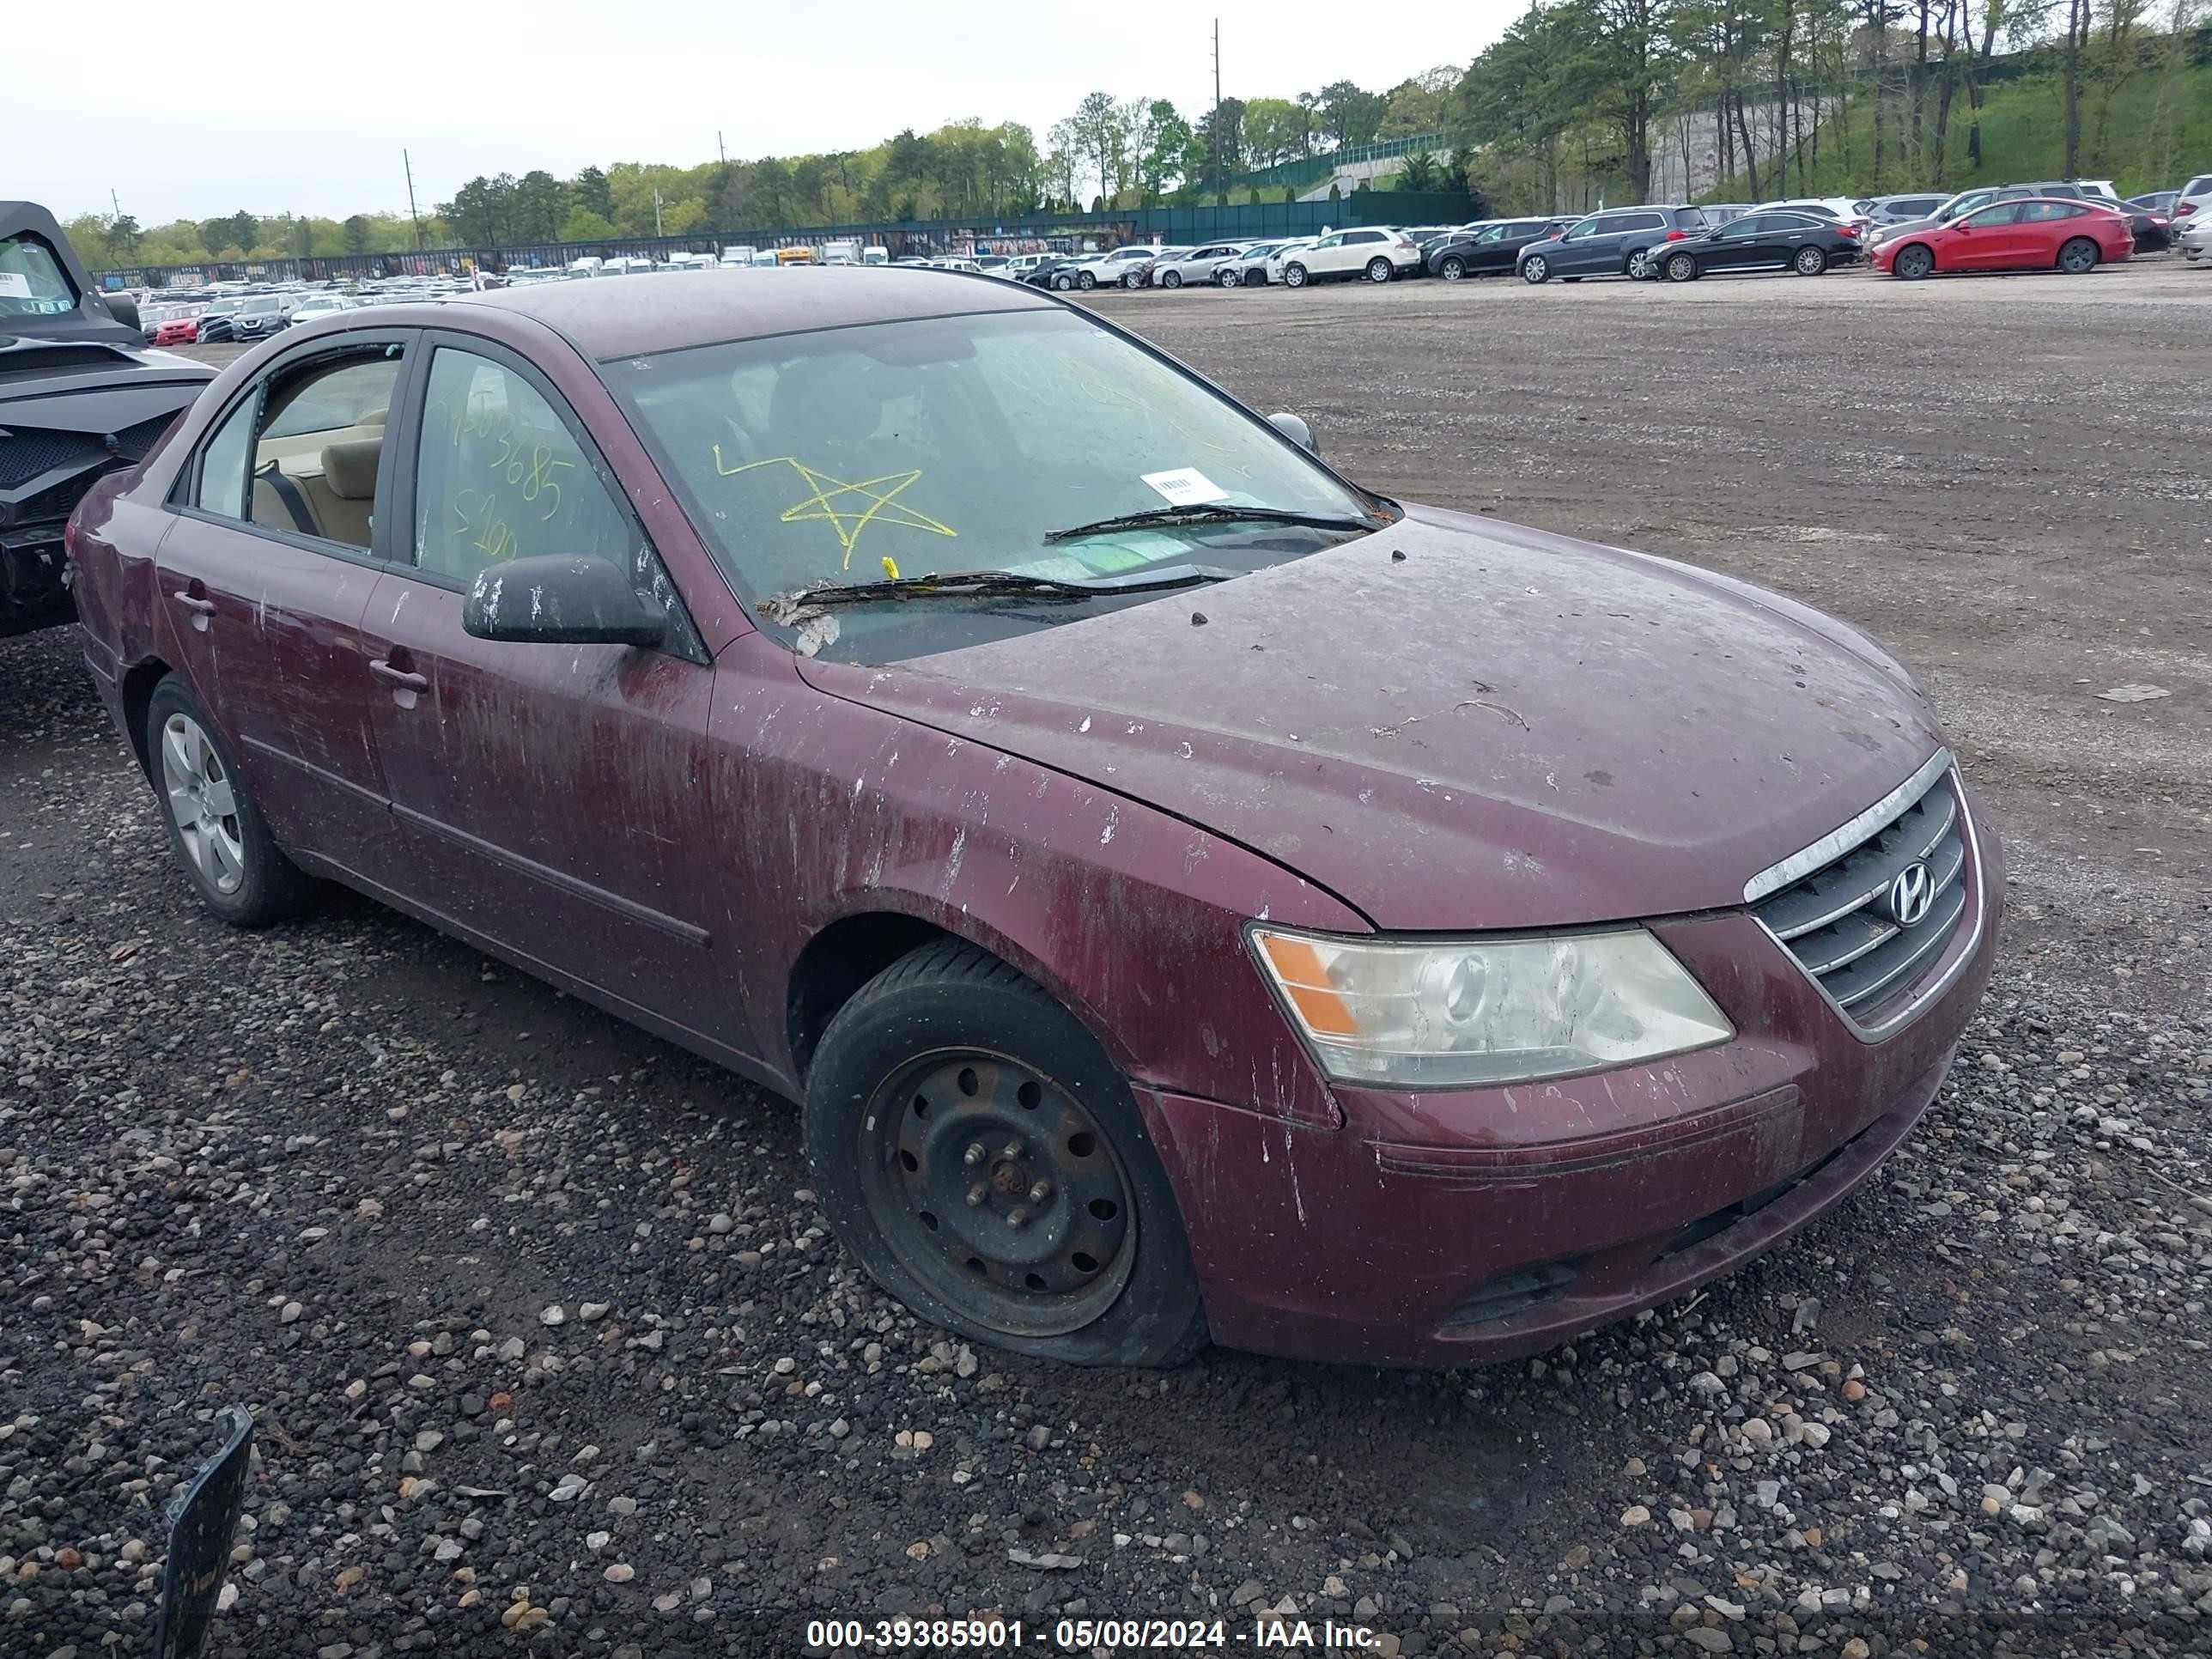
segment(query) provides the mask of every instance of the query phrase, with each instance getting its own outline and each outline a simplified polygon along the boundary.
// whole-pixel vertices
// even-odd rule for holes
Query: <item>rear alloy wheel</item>
[[[1370,262],[1365,268],[1364,275],[1370,283],[1382,283],[1390,282],[1395,273],[1391,262],[1387,258],[1378,257]]]
[[[2060,249],[2057,258],[2058,268],[2064,272],[2076,275],[2084,274],[2093,270],[2099,262],[2100,251],[2096,243],[2089,238],[2079,237],[2068,240]]]
[[[146,714],[145,739],[154,782],[165,806],[173,851],[209,909],[223,921],[241,927],[264,927],[307,909],[318,895],[318,884],[283,854],[265,825],[246,786],[214,733],[203,710],[179,678],[170,676],[155,686]]]
[[[1540,255],[1533,255],[1523,260],[1522,267],[1522,274],[1525,282],[1531,284],[1541,284],[1547,281],[1551,274],[1547,257]]]
[[[1829,261],[1826,254],[1821,248],[1813,246],[1806,246],[1799,249],[1792,258],[1792,268],[1796,274],[1805,276],[1814,276],[1821,274],[1828,268]]]
[[[809,1170],[837,1235],[877,1281],[924,1318],[984,1343],[1042,1358],[1096,1364],[1167,1365],[1190,1357],[1206,1340],[1201,1300],[1173,1194],[1127,1084],[1083,1025],[1038,987],[977,948],[950,940],[921,947],[876,976],[830,1023],[809,1068],[803,1121]]]
[[[1899,251],[1893,259],[1892,269],[1894,275],[1902,280],[1915,281],[1928,277],[1935,270],[1935,259],[1932,251],[1926,245],[1915,242]]]
[[[1679,283],[1694,281],[1700,274],[1698,262],[1693,255],[1686,252],[1677,252],[1668,257],[1663,268],[1663,274],[1668,281]]]
[[[1298,289],[1306,285],[1308,279],[1307,269],[1301,264],[1293,263],[1285,266],[1284,273],[1284,283],[1286,287]]]
[[[1171,289],[1179,288],[1182,283],[1182,275],[1176,270],[1170,270],[1163,274],[1160,280],[1162,287]]]
[[[1456,282],[1462,280],[1465,274],[1465,268],[1462,259],[1454,257],[1446,258],[1440,262],[1437,273],[1445,282]]]

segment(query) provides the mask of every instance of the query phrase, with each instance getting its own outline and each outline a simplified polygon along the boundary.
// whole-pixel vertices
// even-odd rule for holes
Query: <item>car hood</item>
[[[1903,669],[1852,629],[1776,595],[1666,561],[1438,510],[1416,508],[1392,528],[1255,574],[1031,634],[881,667],[802,659],[799,671],[818,688],[1078,776],[1257,850],[1334,893],[1384,929],[1512,928],[1593,922],[1741,905],[1747,878],[1832,830],[1907,778],[1941,743],[1932,714]]]

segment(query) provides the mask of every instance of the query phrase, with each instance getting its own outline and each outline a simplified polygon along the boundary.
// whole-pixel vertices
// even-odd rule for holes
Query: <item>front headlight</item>
[[[1257,927],[1250,933],[1261,964],[1326,1073],[1340,1082],[1394,1087],[1488,1086],[1583,1073],[1676,1054],[1728,1040],[1734,1030],[1699,985],[1659,942],[1641,927],[1492,941],[1382,941],[1303,934]]]

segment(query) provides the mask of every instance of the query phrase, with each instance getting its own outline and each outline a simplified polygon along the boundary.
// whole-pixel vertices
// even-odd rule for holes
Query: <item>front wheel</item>
[[[1898,278],[1909,281],[1921,280],[1929,276],[1935,269],[1935,258],[1931,250],[1924,244],[1914,243],[1899,251],[1892,261],[1892,270]]]
[[[1534,255],[1524,260],[1522,266],[1522,274],[1525,282],[1533,285],[1542,284],[1549,279],[1551,272],[1547,258],[1541,255]]]
[[[1126,274],[1122,280],[1122,285],[1126,289],[1134,290],[1142,286],[1144,278],[1141,274],[1133,270]]]
[[[809,1070],[802,1118],[809,1170],[837,1236],[878,1284],[922,1317],[977,1341],[1036,1357],[1080,1364],[1158,1366],[1181,1363],[1206,1341],[1201,1297],[1173,1193],[1126,1081],[1084,1026],[1041,988],[976,947],[949,939],[921,947],[875,976],[830,1021]]]
[[[143,736],[153,781],[162,801],[173,853],[209,909],[223,921],[240,927],[261,927],[297,915],[313,903],[318,885],[284,855],[271,836],[246,786],[206,715],[183,681],[173,674],[160,682],[149,699]]]
[[[2099,261],[2100,251],[2095,242],[2087,238],[2075,238],[2069,240],[2060,249],[2057,258],[2058,269],[2069,274],[2084,274],[2094,269]]]
[[[1663,268],[1663,274],[1668,282],[1679,283],[1690,282],[1696,279],[1700,273],[1698,259],[1694,256],[1686,252],[1678,252],[1669,256]]]
[[[1078,274],[1077,285],[1079,289],[1088,291],[1095,289],[1097,283],[1095,276],[1087,270]]]
[[[1456,282],[1462,280],[1465,275],[1465,267],[1462,260],[1455,257],[1446,258],[1439,263],[1438,274],[1445,282]]]
[[[1063,272],[1051,278],[1051,285],[1056,291],[1066,292],[1074,286],[1073,279]]]
[[[1306,285],[1308,279],[1308,272],[1303,264],[1293,263],[1285,268],[1284,279],[1285,286],[1294,289],[1300,289]]]
[[[1238,286],[1240,279],[1238,273],[1232,268],[1224,267],[1215,273],[1216,284],[1225,289]]]
[[[1364,275],[1370,283],[1383,283],[1390,281],[1394,274],[1394,267],[1388,258],[1378,257],[1370,262],[1365,268]]]
[[[1182,278],[1179,272],[1171,270],[1163,274],[1160,280],[1162,287],[1171,289],[1177,289],[1182,284]]]
[[[1815,276],[1826,271],[1830,263],[1825,251],[1817,246],[1807,246],[1799,249],[1792,259],[1792,268],[1796,274],[1804,276]]]

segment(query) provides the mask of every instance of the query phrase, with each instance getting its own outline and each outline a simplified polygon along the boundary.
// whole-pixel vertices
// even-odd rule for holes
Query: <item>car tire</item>
[[[276,843],[242,775],[204,711],[182,679],[172,673],[157,684],[148,702],[143,735],[149,775],[167,825],[172,853],[210,911],[234,927],[258,927],[290,918],[312,907],[320,892],[319,884],[293,864]]]
[[[1463,261],[1456,258],[1448,258],[1438,263],[1437,274],[1445,282],[1456,282],[1462,280],[1466,273]]]
[[[1285,266],[1284,272],[1284,283],[1287,288],[1300,289],[1306,285],[1308,279],[1308,272],[1303,264],[1292,263]]]
[[[1935,257],[1931,249],[1925,244],[1913,242],[1899,250],[1892,260],[1892,272],[1897,278],[1907,281],[1920,281],[1932,274],[1935,268]]]
[[[1087,291],[1094,289],[1097,285],[1097,279],[1093,273],[1087,271],[1081,271],[1077,274],[1076,283],[1079,290]]]
[[[2064,243],[2058,252],[2057,264],[2060,270],[2076,275],[2084,274],[2094,269],[2101,256],[2101,250],[2094,240],[2087,237],[2075,237]]]
[[[1217,286],[1225,289],[1237,287],[1240,280],[1238,274],[1233,268],[1225,266],[1216,271],[1213,279]]]
[[[1179,272],[1170,270],[1162,275],[1160,281],[1163,287],[1170,289],[1179,289],[1182,284],[1182,278]]]
[[[1549,280],[1551,272],[1547,256],[1534,255],[1522,260],[1521,273],[1525,282],[1532,285],[1540,285]]]
[[[1143,286],[1144,277],[1140,273],[1132,270],[1123,277],[1121,285],[1127,289],[1134,290]]]
[[[1694,281],[1701,275],[1698,261],[1693,255],[1685,252],[1677,252],[1668,257],[1662,269],[1662,274],[1670,283],[1681,283]]]
[[[1202,1298],[1175,1196],[1128,1085],[1087,1029],[1051,996],[1004,963],[967,943],[950,939],[921,946],[875,975],[830,1020],[809,1066],[801,1115],[811,1180],[836,1234],[877,1283],[923,1318],[980,1343],[1037,1358],[1091,1365],[1170,1366],[1188,1360],[1207,1341]]]
[[[1391,261],[1385,258],[1378,257],[1368,262],[1364,273],[1367,280],[1376,284],[1385,283],[1393,279],[1395,270]]]
[[[1051,285],[1054,290],[1061,292],[1068,291],[1074,287],[1074,282],[1072,276],[1065,273],[1057,274],[1051,278]]]
[[[1814,246],[1806,246],[1799,249],[1791,259],[1791,268],[1794,273],[1802,276],[1816,276],[1822,274],[1829,268],[1829,259],[1824,250]]]

